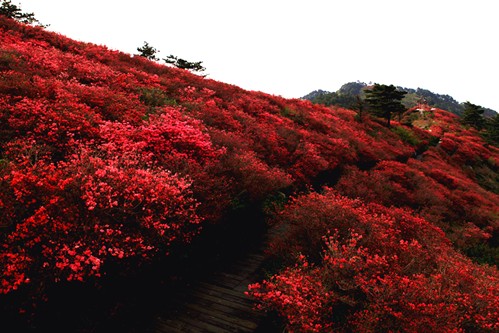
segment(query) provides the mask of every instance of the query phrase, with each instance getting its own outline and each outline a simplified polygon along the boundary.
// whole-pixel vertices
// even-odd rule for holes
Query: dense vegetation
[[[430,90],[419,88],[415,89],[402,87],[396,87],[401,91],[406,91],[407,93],[402,102],[408,108],[416,107],[421,99],[425,100],[429,106],[446,110],[459,116],[463,115],[465,108],[465,103],[460,103],[451,96],[432,92]],[[317,90],[310,93],[303,97],[303,98],[318,104],[322,104],[328,106],[334,105],[349,108],[355,107],[355,96],[358,95],[364,97],[364,91],[369,85],[363,82],[357,82],[345,83],[338,91],[332,92],[321,90]],[[498,112],[484,107],[484,115],[487,117],[494,117]]]
[[[310,93],[302,98],[308,100],[314,103],[329,106],[337,106],[358,111],[358,119],[362,120],[362,113],[369,112],[387,119],[388,127],[390,123],[390,118],[392,114],[397,114],[400,120],[406,109],[417,109],[429,111],[433,108],[444,109],[462,117],[462,123],[467,126],[471,126],[480,131],[480,135],[484,138],[487,143],[499,146],[499,115],[496,111],[473,104],[469,102],[459,103],[450,96],[432,93],[431,91],[419,88],[416,90],[407,88],[376,84],[370,85],[358,81],[345,84],[336,92],[329,92],[322,90],[317,90]],[[391,94],[400,94],[402,106],[397,102],[390,106],[391,104],[381,105],[379,99],[373,103],[372,95],[379,95],[382,91],[377,91],[381,86],[386,91],[390,86],[394,92],[384,91],[385,103],[391,99]],[[406,113],[405,122],[406,125],[412,125],[414,118],[410,113]]]
[[[203,237],[203,229],[242,206],[266,210],[270,225],[278,230],[270,254],[275,264],[269,278],[251,285],[249,293],[259,300],[262,308],[279,313],[290,332],[383,332],[394,331],[423,332],[493,332],[499,329],[499,274],[495,265],[498,261],[498,149],[485,143],[475,128],[462,126],[457,116],[440,109],[429,111],[410,110],[412,127],[393,120],[391,128],[384,126],[385,121],[366,114],[359,122],[357,112],[339,107],[328,108],[302,100],[289,100],[257,92],[250,92],[174,68],[91,44],[82,43],[0,16],[0,304],[3,310],[34,313],[36,304],[45,301],[46,290],[64,283],[96,283],[119,270],[125,275],[158,256],[175,255],[197,237]]]

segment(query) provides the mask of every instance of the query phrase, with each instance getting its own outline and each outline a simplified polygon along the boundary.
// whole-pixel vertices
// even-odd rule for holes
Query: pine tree
[[[356,102],[354,108],[357,112],[357,118],[359,122],[362,122],[363,110],[364,112],[365,105],[365,101],[359,96],[361,95],[357,95],[355,96]]]
[[[495,117],[489,118],[485,121],[485,126],[486,130],[485,137],[488,142],[496,146],[499,146],[499,113],[494,116]]]
[[[483,129],[485,124],[485,120],[483,116],[484,110],[481,106],[473,104],[469,102],[464,102],[464,111],[461,120],[462,124],[466,125],[471,126],[479,130]]]
[[[13,4],[12,4],[10,0],[3,0],[0,6],[0,15],[8,17],[25,24],[36,24],[43,27],[47,27],[43,25],[35,18],[34,13],[26,13],[22,12],[21,8]]]
[[[365,90],[366,97],[365,101],[369,107],[370,112],[377,116],[387,119],[387,126],[390,127],[390,122],[393,114],[397,114],[400,116],[406,110],[405,106],[401,102],[402,99],[407,92],[398,90],[394,85],[386,85],[376,84],[369,90]]]
[[[196,72],[203,72],[206,68],[201,65],[203,61],[194,62],[190,62],[186,60],[177,57],[173,55],[170,55],[166,57],[168,58],[163,59],[166,63],[171,64],[178,68],[184,69]]]
[[[146,58],[150,60],[156,61],[159,60],[156,56],[156,52],[157,53],[160,51],[155,48],[151,46],[150,46],[148,42],[144,41],[144,43],[142,47],[137,47],[137,51],[138,51],[141,53],[138,55]]]

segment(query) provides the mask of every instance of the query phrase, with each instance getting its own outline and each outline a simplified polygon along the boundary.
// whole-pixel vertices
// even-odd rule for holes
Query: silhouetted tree
[[[496,114],[494,117],[486,119],[485,124],[486,131],[485,136],[486,140],[490,143],[496,146],[499,146],[499,114]]]
[[[406,110],[405,106],[400,102],[406,93],[405,91],[400,91],[393,85],[387,85],[375,84],[371,89],[365,90],[366,96],[365,100],[369,107],[369,109],[374,115],[385,118],[387,121],[387,126],[390,127],[390,121],[393,114],[397,114],[400,116]]]
[[[206,68],[201,65],[203,61],[194,62],[190,62],[186,60],[177,57],[173,55],[170,55],[163,59],[166,63],[171,64],[178,68],[184,69],[196,72],[203,72]]]
[[[140,53],[139,55],[146,58],[150,60],[154,60],[155,61],[160,60],[156,57],[156,53],[157,53],[160,51],[155,48],[151,46],[150,46],[148,42],[144,41],[144,43],[142,47],[138,47],[137,49]]]
[[[482,130],[485,124],[485,120],[483,116],[484,110],[481,106],[473,104],[468,101],[464,103],[464,110],[461,121],[464,125],[472,126],[478,130]]]
[[[355,108],[357,112],[358,121],[362,123],[362,119],[363,111],[365,107],[365,101],[359,96],[361,95],[356,95],[355,100],[356,98]]]
[[[35,18],[34,13],[23,13],[20,7],[19,7],[14,4],[12,4],[10,0],[3,0],[0,6],[0,15],[2,15],[16,20],[23,23],[28,24],[36,24],[40,26],[44,26]]]

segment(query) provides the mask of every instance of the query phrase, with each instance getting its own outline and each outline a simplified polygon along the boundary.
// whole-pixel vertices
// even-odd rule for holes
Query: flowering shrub
[[[192,196],[189,181],[159,167],[149,165],[133,153],[119,154],[104,144],[95,150],[83,146],[65,162],[50,163],[45,156],[33,163],[28,160],[13,166],[3,178],[6,183],[10,185],[12,198],[5,198],[15,203],[18,222],[4,240],[4,267],[14,266],[20,257],[27,258],[21,267],[10,270],[25,278],[23,282],[43,283],[43,279],[83,280],[91,276],[101,276],[105,261],[136,257],[146,259],[159,250],[168,251],[168,246],[174,241],[189,241],[196,232],[201,219],[196,214],[197,203]],[[6,293],[19,286],[21,279],[9,284],[11,273],[2,279],[2,293]]]
[[[268,193],[273,193],[290,185],[292,181],[291,177],[280,169],[270,167],[256,157],[254,153],[248,152],[242,152],[227,162],[229,164],[228,168],[235,174],[236,179],[240,181],[242,186],[242,190],[248,193],[249,197],[253,200],[262,200]]]
[[[346,172],[337,184],[336,188],[343,194],[370,202],[376,202],[387,206],[392,205],[411,208],[443,229],[454,243],[461,249],[466,249],[473,244],[486,242],[487,238],[481,237],[477,232],[470,237],[464,237],[463,226],[470,222],[488,234],[497,232],[496,217],[493,212],[499,208],[499,197],[495,194],[487,191],[472,180],[470,176],[463,170],[461,165],[456,166],[446,160],[446,154],[438,150],[431,149],[422,155],[422,160],[410,160],[406,163],[391,161],[384,161],[379,163],[372,169],[368,171],[362,171],[355,168],[347,168]]]
[[[116,266],[125,273],[155,256],[180,249],[199,233],[203,223],[221,221],[237,207],[255,207],[270,200],[279,191],[296,194],[273,222],[280,232],[272,243],[273,255],[289,267],[250,290],[262,303],[262,308],[274,309],[284,317],[292,331],[484,331],[497,329],[497,270],[476,266],[453,250],[451,243],[467,253],[486,252],[494,258],[498,200],[496,178],[499,149],[485,145],[474,130],[463,129],[455,116],[437,109],[426,123],[429,131],[406,127],[395,133],[367,117],[361,122],[355,121],[356,112],[340,108],[328,108],[297,99],[293,100],[245,90],[96,45],[77,42],[43,29],[19,24],[0,15],[0,294],[13,298],[43,298],[43,289],[62,281],[96,281]],[[347,198],[329,190],[299,195],[300,190],[332,183]]]
[[[323,332],[331,330],[332,324],[329,319],[332,309],[332,304],[330,304],[334,298],[330,296],[328,291],[320,279],[321,273],[319,269],[311,268],[309,264],[302,255],[299,262],[294,267],[286,269],[278,275],[273,276],[270,280],[250,285],[247,293],[263,301],[257,306],[261,310],[274,310],[284,317],[288,325],[289,332]]]
[[[267,280],[249,286],[249,293],[260,302],[259,308],[277,311],[283,318],[290,331],[305,332],[391,332],[395,331],[414,332],[430,331],[435,332],[493,332],[499,328],[497,305],[499,304],[499,276],[496,269],[476,265],[461,255],[455,252],[443,232],[423,219],[412,215],[409,211],[372,204],[364,204],[360,201],[343,197],[327,188],[324,194],[312,193],[295,198],[282,210],[276,222],[282,232],[280,236],[285,239],[273,244],[281,256],[285,254],[283,247],[302,250],[302,254],[294,254],[298,261]],[[306,257],[314,257],[317,265],[309,265]],[[309,236],[298,238],[300,232]],[[320,230],[308,231],[315,228]]]

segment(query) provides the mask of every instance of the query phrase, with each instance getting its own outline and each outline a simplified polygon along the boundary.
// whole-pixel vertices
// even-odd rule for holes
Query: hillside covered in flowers
[[[268,278],[250,285],[248,291],[259,303],[259,308],[278,314],[289,332],[496,332],[499,328],[498,220],[499,209],[499,148],[486,144],[474,129],[462,127],[457,116],[439,109],[417,113],[412,122],[393,122],[389,129],[384,121],[343,108],[329,108],[298,99],[291,100],[243,89],[100,46],[80,42],[0,16],[0,307],[5,311],[35,312],[34,305],[45,301],[45,291],[64,283],[97,283],[117,270],[126,275],[158,257],[178,255],[210,225],[216,224],[242,206],[265,212],[274,236],[269,257],[276,263]]]

